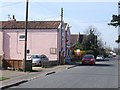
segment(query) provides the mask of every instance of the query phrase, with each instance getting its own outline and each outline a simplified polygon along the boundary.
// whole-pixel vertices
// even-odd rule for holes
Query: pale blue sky
[[[117,28],[111,27],[113,26],[108,26],[107,23],[110,22],[111,19],[113,14],[118,14],[118,9],[117,2],[30,2],[29,5],[29,20],[41,21],[42,20],[60,20],[60,9],[63,8],[64,8],[64,21],[68,23],[72,26],[71,31],[71,33],[80,33],[84,34],[88,27],[92,25],[93,27],[97,29],[97,31],[101,33],[100,39],[101,37],[104,43],[105,42],[108,44],[106,45],[111,47],[115,47],[119,46],[115,43],[115,39],[116,40],[118,35],[118,31]],[[4,21],[8,20],[8,15],[15,15],[18,22],[20,20],[25,20],[25,2],[4,2],[0,4],[1,10],[0,10],[2,14],[0,16],[0,21]]]

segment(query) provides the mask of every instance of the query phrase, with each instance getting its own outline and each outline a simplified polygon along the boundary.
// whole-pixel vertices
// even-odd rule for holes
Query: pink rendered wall
[[[0,55],[3,55],[3,33],[4,32],[0,31]]]
[[[27,46],[30,51],[30,54],[45,54],[49,59],[50,60],[57,60],[58,58],[58,54],[59,49],[58,46],[59,42],[58,39],[59,41],[57,34],[57,30],[28,30],[28,46]],[[20,37],[18,36],[24,34],[23,30],[4,30],[4,46],[3,50],[4,48],[5,58],[8,59],[23,59],[24,57],[24,40],[22,41],[20,41],[18,37]],[[55,54],[50,54],[50,48],[56,48],[56,52],[58,52]]]
[[[21,43],[18,42],[18,32],[16,31],[13,32],[12,30],[4,30],[3,34],[4,33],[3,43],[4,47],[3,45],[4,57],[6,59],[16,59],[20,60],[18,59],[22,60],[23,58],[23,51],[24,45],[23,47],[23,42]],[[18,45],[20,45],[20,49],[19,46]]]
[[[38,33],[37,31],[31,32],[28,33],[28,48],[31,52],[31,54],[41,54],[39,55],[43,54],[46,55],[49,59],[50,60],[57,60],[57,49],[58,51],[57,47],[58,49],[57,44],[57,32],[53,30],[53,31],[48,32],[44,31],[45,32],[42,31]],[[55,48],[56,50],[56,54],[51,54],[50,52],[50,48]]]

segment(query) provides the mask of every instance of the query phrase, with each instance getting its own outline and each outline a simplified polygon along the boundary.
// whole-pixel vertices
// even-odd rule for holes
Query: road
[[[107,61],[101,61],[96,63],[96,65],[79,65],[73,68],[68,69],[60,72],[45,76],[32,80],[23,84],[20,84],[19,86],[11,87],[13,88],[118,88],[118,60],[115,58],[114,58]]]

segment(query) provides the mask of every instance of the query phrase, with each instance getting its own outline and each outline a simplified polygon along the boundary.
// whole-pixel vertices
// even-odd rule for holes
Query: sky
[[[110,48],[118,47],[118,46],[115,42],[118,36],[118,28],[113,27],[108,25],[108,24],[112,18],[113,13],[114,14],[118,14],[118,1],[116,0],[103,0],[105,1],[98,0],[97,2],[93,0],[84,0],[79,1],[75,0],[68,0],[70,1],[65,0],[57,1],[57,2],[54,0],[33,0],[35,1],[29,0],[29,19],[27,20],[31,21],[35,21],[58,20],[56,21],[60,20],[61,10],[59,9],[63,8],[64,22],[66,22],[70,24],[71,28],[71,33],[73,34],[77,34],[80,32],[81,34],[85,34],[89,27],[95,28],[95,29],[100,36],[99,37],[103,42],[104,46],[106,41],[106,47],[112,47]],[[15,15],[17,21],[21,21],[25,20],[26,5],[25,0],[10,0],[12,1],[6,0],[0,0],[0,21],[6,21],[8,20],[8,16],[9,14],[12,18],[12,15]]]

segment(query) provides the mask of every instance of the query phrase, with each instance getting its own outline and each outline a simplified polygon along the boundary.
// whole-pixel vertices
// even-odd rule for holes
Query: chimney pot
[[[13,15],[13,19],[15,19],[15,15]]]

